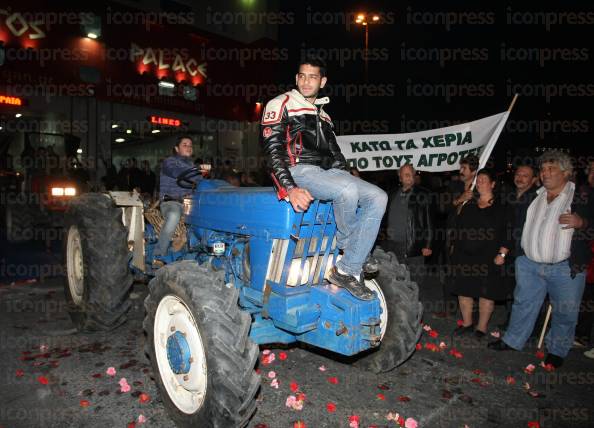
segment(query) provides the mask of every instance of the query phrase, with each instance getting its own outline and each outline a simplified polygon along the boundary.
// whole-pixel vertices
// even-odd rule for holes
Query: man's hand
[[[422,248],[422,255],[426,257],[431,256],[432,252],[433,251],[429,248]]]
[[[471,190],[465,190],[456,200],[456,205],[459,205],[463,203],[472,199],[473,197],[473,191]]]
[[[578,215],[574,213],[567,212],[559,216],[559,223],[565,225],[562,229],[579,229],[584,226],[584,222],[582,218]]]
[[[307,210],[310,204],[314,199],[308,190],[301,188],[295,187],[288,191],[289,202],[290,202],[296,212],[301,212]]]

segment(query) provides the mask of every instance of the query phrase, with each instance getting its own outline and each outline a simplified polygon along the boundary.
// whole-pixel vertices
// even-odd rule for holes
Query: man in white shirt
[[[537,192],[537,196],[528,208],[522,235],[521,245],[525,255],[516,258],[516,288],[509,327],[502,339],[489,344],[489,348],[495,350],[522,349],[531,333],[543,302],[547,294],[553,309],[551,327],[545,341],[548,353],[545,364],[550,364],[556,368],[560,367],[573,344],[575,328],[585,281],[585,265],[590,256],[585,231],[592,214],[575,194],[575,184],[569,180],[573,172],[570,156],[558,151],[548,151],[539,158],[540,176],[543,186]]]

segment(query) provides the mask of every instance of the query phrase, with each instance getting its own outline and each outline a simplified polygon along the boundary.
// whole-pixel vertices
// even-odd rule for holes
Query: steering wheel
[[[194,178],[198,176],[202,176],[201,170],[196,166],[191,167],[185,170],[177,176],[176,181],[178,186],[185,189],[190,189],[192,190],[196,188],[197,183],[190,179]]]

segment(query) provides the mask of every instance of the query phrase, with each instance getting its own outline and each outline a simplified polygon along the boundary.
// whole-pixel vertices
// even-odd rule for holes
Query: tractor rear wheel
[[[368,351],[359,359],[355,363],[358,367],[378,373],[390,371],[404,362],[412,355],[422,332],[422,326],[421,321],[424,308],[418,298],[418,287],[416,283],[410,280],[410,275],[405,266],[398,263],[393,253],[387,253],[378,247],[373,254],[380,264],[379,275],[371,280],[365,280],[366,286],[372,290],[377,292],[382,310],[380,325],[382,339],[379,348]]]
[[[122,221],[122,212],[107,195],[95,193],[88,193],[73,199],[66,213],[65,220],[64,254],[65,258],[65,292],[71,318],[78,331],[107,331],[117,327],[126,321],[126,315],[131,305],[129,295],[133,279],[128,264],[130,257],[127,244],[127,233]]]
[[[144,350],[149,357],[158,387],[168,414],[179,427],[244,427],[256,409],[255,397],[260,387],[260,379],[254,370],[258,355],[258,348],[248,336],[251,325],[251,316],[238,307],[239,291],[231,284],[225,284],[224,271],[216,272],[205,265],[199,265],[193,261],[183,261],[167,265],[159,270],[149,284],[149,294],[145,301],[146,316],[143,324],[147,339]]]

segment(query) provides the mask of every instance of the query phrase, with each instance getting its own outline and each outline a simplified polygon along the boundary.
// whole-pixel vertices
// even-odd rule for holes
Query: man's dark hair
[[[192,138],[188,135],[183,135],[179,137],[178,136],[177,142],[176,140],[175,146],[178,147],[184,139],[188,139],[193,142]]]
[[[532,172],[533,177],[536,177],[537,175],[537,171],[536,167],[532,164],[528,163],[522,163],[517,165],[514,172],[518,170],[520,168],[530,168]]]
[[[326,64],[321,58],[314,56],[307,56],[302,59],[298,65],[298,71],[302,65],[310,65],[314,67],[318,67],[320,71],[320,76],[322,77],[326,77],[327,67],[326,69]]]
[[[476,171],[478,169],[479,163],[479,159],[476,155],[470,154],[472,155],[467,155],[467,156],[460,160],[460,165],[466,164],[472,172]]]

